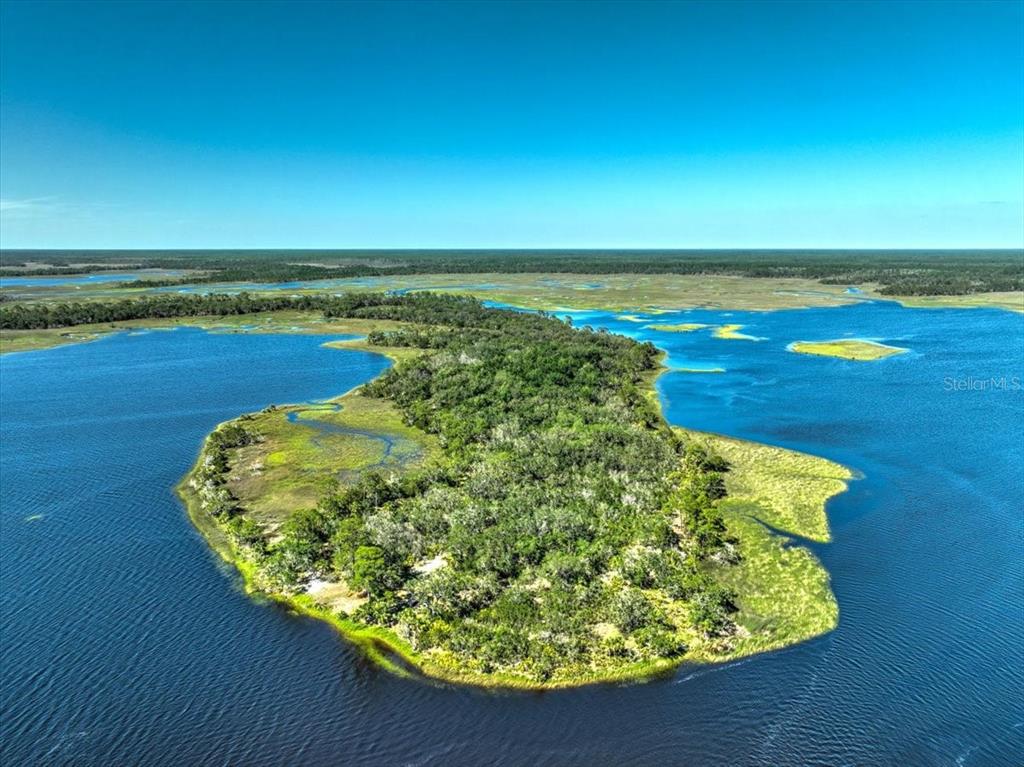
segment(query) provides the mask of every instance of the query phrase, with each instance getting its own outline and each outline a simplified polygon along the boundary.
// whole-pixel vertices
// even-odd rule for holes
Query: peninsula
[[[327,318],[388,326],[336,346],[376,350],[397,360],[381,377],[323,406],[275,407],[223,424],[209,436],[195,466],[179,488],[193,519],[221,555],[238,566],[248,586],[330,622],[391,670],[480,685],[537,688],[646,677],[688,660],[714,662],[798,642],[833,628],[838,614],[825,571],[809,551],[784,538],[829,539],[823,504],[852,477],[845,468],[811,456],[673,429],[664,422],[650,384],[660,371],[660,351],[621,336],[572,327],[551,317],[485,308],[473,299],[429,294],[402,297],[361,294],[340,298],[324,310]]]

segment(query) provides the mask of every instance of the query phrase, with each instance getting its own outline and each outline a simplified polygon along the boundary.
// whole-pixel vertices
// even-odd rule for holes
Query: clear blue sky
[[[3,2],[0,13],[0,246],[22,247],[1024,247],[1024,2],[997,2],[627,3],[385,3],[363,4]]]

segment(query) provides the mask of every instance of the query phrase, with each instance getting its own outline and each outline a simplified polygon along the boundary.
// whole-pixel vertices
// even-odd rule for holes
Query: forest
[[[488,309],[470,298],[424,294],[413,296],[360,295],[324,302],[325,315],[396,320],[410,324],[401,329],[370,334],[369,345],[420,349],[362,388],[361,394],[394,402],[407,423],[438,437],[443,457],[402,473],[365,472],[356,482],[329,489],[314,508],[297,509],[272,535],[249,520],[226,486],[235,448],[262,439],[250,417],[223,424],[208,440],[190,482],[204,509],[225,528],[271,592],[298,593],[313,579],[340,580],[365,600],[350,619],[392,633],[434,668],[503,679],[563,682],[681,658],[695,642],[705,648],[726,647],[734,630],[735,596],[710,574],[738,558],[717,507],[724,490],[725,461],[695,443],[684,442],[665,423],[648,387],[660,361],[655,346],[537,314]]]
[[[870,251],[746,250],[503,251],[499,250],[451,251],[354,250],[256,251],[30,251],[0,250],[0,277],[125,269],[151,268],[196,270],[194,275],[134,283],[139,286],[232,282],[272,282],[412,274],[492,273],[661,274],[714,274],[759,277],[802,277],[840,285],[878,284],[883,295],[955,295],[1024,289],[1024,252],[1017,250],[937,251],[909,250]]]
[[[161,319],[204,316],[229,316],[281,310],[325,310],[330,306],[336,306],[335,311],[344,311],[351,300],[347,297],[321,296],[255,296],[244,292],[237,294],[190,295],[175,294],[107,301],[83,301],[52,303],[33,302],[29,303],[12,302],[0,305],[0,329],[23,330],[68,327],[79,325],[149,319]],[[368,302],[381,299],[371,295],[363,298]]]

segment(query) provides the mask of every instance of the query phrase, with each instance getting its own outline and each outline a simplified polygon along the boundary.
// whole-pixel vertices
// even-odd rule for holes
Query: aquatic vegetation
[[[788,346],[790,351],[810,355],[835,357],[848,360],[871,361],[893,356],[907,352],[907,349],[861,339],[839,339],[831,341],[811,342],[802,341],[793,343]]]
[[[995,291],[957,295],[891,295],[893,299],[908,307],[933,308],[993,308],[1002,309],[1019,313],[1024,313],[1024,292],[1019,291]]]

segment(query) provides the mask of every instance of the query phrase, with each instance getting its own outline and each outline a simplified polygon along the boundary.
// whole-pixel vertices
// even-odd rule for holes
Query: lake
[[[837,631],[799,646],[722,666],[689,667],[645,684],[537,693],[488,692],[398,679],[368,663],[328,626],[242,594],[238,580],[195,532],[171,489],[192,463],[203,438],[218,422],[268,404],[327,399],[377,375],[388,363],[376,354],[323,349],[324,336],[207,333],[191,329],[115,335],[92,343],[0,357],[0,564],[2,739],[0,761],[6,764],[666,765],[1019,765],[1024,751],[1024,557],[1024,390],[1024,316],[990,310],[917,310],[874,301],[849,307],[760,313],[692,311],[645,317],[652,322],[736,323],[759,341],[717,339],[708,331],[665,334],[606,312],[572,312],[573,320],[652,340],[667,351],[670,370],[657,381],[666,415],[673,423],[803,450],[847,464],[864,475],[828,507],[835,541],[814,548],[831,574],[841,613]],[[911,351],[873,364],[809,357],[786,351],[789,342],[847,336],[876,339]],[[683,368],[724,369],[721,373],[680,372]]]

